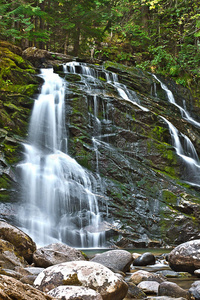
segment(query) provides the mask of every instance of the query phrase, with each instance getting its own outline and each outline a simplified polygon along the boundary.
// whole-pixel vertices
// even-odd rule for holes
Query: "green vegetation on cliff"
[[[0,98],[0,199],[7,201],[9,198],[9,190],[11,193],[11,185],[13,178],[7,175],[9,166],[18,162],[22,157],[22,144],[23,138],[25,138],[27,134],[29,119],[33,102],[33,95],[38,89],[39,80],[36,76],[37,72],[30,64],[30,63],[22,58],[22,51],[19,47],[4,41],[0,41],[0,91],[1,89]]]

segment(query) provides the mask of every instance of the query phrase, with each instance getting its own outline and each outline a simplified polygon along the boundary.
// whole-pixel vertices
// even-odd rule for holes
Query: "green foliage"
[[[200,78],[199,66],[200,56],[200,9],[198,0],[171,0],[167,1],[161,0],[93,0],[42,0],[36,1],[22,0],[2,0],[0,4],[0,39],[13,41],[22,47],[33,46],[41,48],[46,48],[51,51],[70,53],[76,55],[91,55],[91,49],[94,49],[94,58],[107,59],[132,65],[133,64],[143,69],[174,77],[178,83],[189,85],[193,80],[197,85]]]

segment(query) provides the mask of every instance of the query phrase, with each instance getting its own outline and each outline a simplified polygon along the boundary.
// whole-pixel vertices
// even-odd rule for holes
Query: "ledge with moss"
[[[22,50],[16,46],[4,41],[0,41],[0,91],[1,89],[0,98],[0,163],[0,197],[1,201],[7,201],[14,180],[14,176],[11,176],[12,172],[8,171],[12,165],[18,162],[21,158],[22,148],[21,144],[27,133],[28,126],[28,122],[34,100],[33,95],[38,92],[39,83],[42,81],[37,75],[37,70],[27,61],[22,58]]]

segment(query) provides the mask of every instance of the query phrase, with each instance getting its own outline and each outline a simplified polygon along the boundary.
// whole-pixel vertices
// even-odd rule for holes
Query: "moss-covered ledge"
[[[11,170],[13,165],[17,163],[21,159],[22,147],[22,140],[27,136],[28,124],[34,99],[33,95],[38,92],[38,88],[41,81],[40,77],[37,76],[37,70],[27,61],[22,58],[22,51],[20,48],[5,41],[0,41],[0,200],[4,202],[8,200],[14,178]]]

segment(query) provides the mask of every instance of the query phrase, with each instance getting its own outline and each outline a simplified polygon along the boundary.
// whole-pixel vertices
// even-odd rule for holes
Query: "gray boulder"
[[[189,293],[185,290],[177,285],[178,284],[171,282],[167,282],[167,281],[160,284],[158,290],[158,296],[168,296],[173,298],[177,298],[182,297],[188,299],[189,299]]]
[[[188,272],[193,274],[196,269],[200,269],[200,250],[199,252],[200,246],[200,240],[191,240],[193,241],[186,242],[182,244],[181,244],[175,248],[169,253],[168,258],[169,266],[175,271]]]
[[[101,294],[102,298],[105,300],[115,299],[116,300],[120,300],[124,298],[127,292],[128,288],[127,284],[123,281],[122,276],[118,275],[114,273],[109,269],[102,265],[98,263],[89,261],[75,261],[63,263],[49,267],[40,273],[34,282],[34,286],[40,290],[44,292],[48,292],[53,289],[59,286],[64,285],[77,285],[90,288]]]
[[[72,261],[85,260],[85,258],[82,253],[82,252],[65,244],[61,243],[54,243],[36,250],[33,255],[33,261],[35,265],[35,266],[44,268],[61,263],[66,262]]]
[[[165,281],[166,280],[164,276],[160,274],[158,274],[152,273],[144,270],[141,270],[134,272],[131,276],[129,280],[129,281],[137,285],[138,284],[143,281],[158,281],[156,282],[161,283]]]
[[[93,261],[101,264],[105,266],[113,271],[120,271],[124,272],[128,271],[133,260],[131,253],[125,250],[111,250],[100,254],[98,254],[90,261]]]
[[[189,293],[191,297],[191,299],[199,300],[200,298],[200,281],[194,281],[189,290]]]
[[[159,285],[159,283],[155,281],[142,281],[142,282],[138,284],[138,288],[142,289],[144,293],[149,294],[156,294],[157,296]]]

